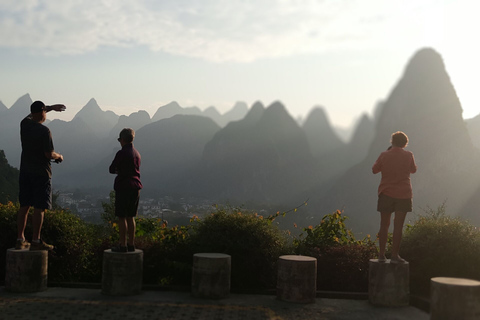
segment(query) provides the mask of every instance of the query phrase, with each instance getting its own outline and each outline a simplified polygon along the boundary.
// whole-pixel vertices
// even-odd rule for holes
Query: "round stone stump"
[[[398,263],[391,263],[389,259],[385,262],[378,262],[378,259],[369,259],[369,302],[374,305],[392,307],[409,306],[409,263],[407,262],[402,264]]]
[[[133,252],[117,253],[109,249],[104,251],[102,275],[102,293],[107,295],[120,296],[135,295],[140,294],[142,289],[143,267],[143,251],[138,249]]]
[[[480,281],[459,278],[437,277],[431,279],[431,292],[430,315],[430,320],[458,319],[467,320],[480,319]]]
[[[7,250],[6,259],[6,264],[5,287],[7,291],[22,293],[46,291],[47,287],[48,253],[47,251],[29,251],[28,249],[18,250],[12,248]]]
[[[317,259],[309,256],[293,255],[285,255],[280,257],[278,261],[277,292],[277,297],[279,300],[298,303],[314,303],[316,298],[317,261]]]
[[[195,253],[193,257],[192,284],[191,291],[193,296],[201,298],[216,299],[220,299],[228,297],[230,290],[231,266],[231,256],[226,254],[216,253]]]

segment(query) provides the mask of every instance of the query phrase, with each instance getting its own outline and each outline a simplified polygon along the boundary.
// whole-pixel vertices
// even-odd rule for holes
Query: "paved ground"
[[[195,320],[206,319],[210,320],[237,319],[255,320],[260,319],[275,320],[306,319],[351,320],[367,319],[372,320],[417,320],[430,319],[428,314],[414,307],[388,308],[382,308],[371,306],[366,300],[347,300],[318,298],[314,304],[295,304],[278,301],[273,295],[242,295],[232,294],[229,298],[221,300],[207,300],[194,298],[187,292],[151,291],[145,291],[140,295],[128,297],[113,297],[102,295],[99,289],[65,288],[49,288],[45,292],[26,294],[18,294],[10,293],[0,286],[0,320],[43,319],[53,320],[108,319],[156,319]]]

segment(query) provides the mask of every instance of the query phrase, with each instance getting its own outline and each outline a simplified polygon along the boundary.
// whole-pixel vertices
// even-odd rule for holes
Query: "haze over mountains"
[[[448,214],[464,216],[480,226],[480,169],[479,162],[480,115],[464,122],[460,103],[440,55],[432,49],[421,49],[410,59],[401,78],[387,98],[378,105],[373,119],[366,114],[357,122],[351,141],[344,142],[331,125],[324,107],[314,107],[302,125],[292,118],[283,104],[277,101],[266,107],[258,101],[249,108],[245,103],[239,102],[227,113],[220,115],[213,106],[203,111],[195,107],[183,108],[174,101],[159,108],[152,118],[143,109],[128,116],[119,116],[110,111],[103,111],[93,98],[69,121],[54,120],[46,124],[52,131],[56,150],[64,155],[65,161],[60,165],[53,165],[55,189],[85,188],[107,193],[112,188],[113,176],[108,174],[108,167],[120,145],[116,140],[119,131],[126,126],[136,130],[135,145],[142,155],[142,178],[145,196],[179,195],[201,197],[237,203],[279,204],[288,209],[310,197],[306,215],[315,219],[311,224],[316,224],[322,216],[342,207],[350,218],[348,225],[356,232],[375,233],[378,228],[378,215],[376,211],[377,188],[381,176],[371,174],[371,167],[380,153],[388,147],[391,133],[400,130],[406,132],[410,139],[409,149],[414,153],[419,170],[412,177],[414,192],[414,212],[421,213],[426,206],[436,207],[446,200]],[[10,164],[18,167],[20,155],[19,123],[28,112],[32,100],[28,94],[19,98],[10,109],[0,103],[0,150],[4,150]]]

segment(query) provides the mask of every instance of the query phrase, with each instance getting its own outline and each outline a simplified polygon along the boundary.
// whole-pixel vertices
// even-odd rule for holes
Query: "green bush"
[[[404,257],[410,264],[411,292],[428,296],[430,285],[430,278],[435,277],[456,277],[480,280],[480,237],[480,232],[476,227],[459,218],[447,216],[445,212],[445,205],[443,204],[436,209],[427,208],[424,214],[419,216],[414,224],[406,228],[401,251]]]
[[[293,241],[296,246],[296,253],[317,258],[317,290],[334,291],[349,291],[364,292],[368,290],[368,267],[369,259],[375,258],[377,251],[374,241],[371,240],[369,236],[362,240],[356,240],[352,232],[346,228],[345,224],[346,216],[342,215],[341,211],[338,210],[333,213],[323,217],[319,225],[302,229],[306,235],[303,239],[303,232],[299,238]]]
[[[293,253],[288,245],[286,233],[281,231],[268,219],[249,211],[230,207],[225,208],[219,208],[213,213],[202,220],[197,220],[191,231],[190,240],[192,253],[209,252],[223,253],[231,255],[232,262],[231,273],[231,281],[232,289],[238,292],[247,291],[261,291],[267,289],[275,288],[276,278],[276,264],[280,255]]]
[[[147,236],[141,236],[136,239],[136,245],[144,251],[144,283],[149,284],[167,286],[190,285],[191,281],[192,265],[192,252],[189,240],[188,227],[168,227],[163,223],[155,231]]]

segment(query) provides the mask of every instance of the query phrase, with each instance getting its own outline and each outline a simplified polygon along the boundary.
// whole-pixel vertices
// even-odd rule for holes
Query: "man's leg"
[[[34,208],[34,212],[32,221],[33,229],[32,244],[31,242],[30,250],[53,250],[54,246],[46,243],[42,240],[41,239],[41,232],[43,224],[44,216],[45,209]]]
[[[134,246],[135,244],[135,236],[136,228],[135,217],[128,217],[126,218],[128,233],[128,245],[130,246]]]
[[[399,257],[399,253],[401,241],[402,239],[403,227],[407,212],[395,212],[394,223],[393,237],[392,252],[392,258],[397,258]]]
[[[30,209],[30,206],[22,206],[24,207],[20,207],[17,213],[17,239],[20,239],[25,240],[24,232],[26,227],[29,209]]]
[[[32,241],[39,241],[41,237],[40,236],[44,218],[44,211],[46,210],[42,209],[34,208],[34,212],[32,221],[33,229],[33,234]]]
[[[388,230],[390,225],[391,213],[387,212],[381,212],[381,218],[380,229],[378,234],[379,240],[379,258],[383,258],[385,257],[386,245],[388,237]]]

